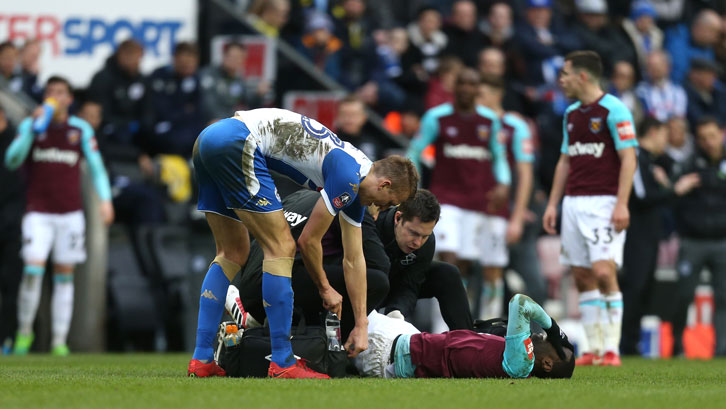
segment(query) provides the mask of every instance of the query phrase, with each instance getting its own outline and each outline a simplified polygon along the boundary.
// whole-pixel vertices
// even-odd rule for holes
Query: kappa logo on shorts
[[[534,358],[534,349],[533,344],[530,338],[526,338],[523,342],[526,351],[528,355],[529,360],[535,359]]]
[[[268,199],[264,198],[260,198],[257,202],[256,205],[260,207],[263,207],[271,205],[271,203]]]
[[[344,193],[337,197],[333,199],[333,205],[337,208],[342,208],[348,204],[351,200],[351,196],[346,192],[344,192]]]

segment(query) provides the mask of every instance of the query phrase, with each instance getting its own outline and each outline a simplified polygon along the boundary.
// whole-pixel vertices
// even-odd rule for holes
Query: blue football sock
[[[225,301],[228,287],[230,282],[219,265],[214,262],[210,267],[205,277],[202,287],[200,298],[200,303],[196,341],[196,346],[192,357],[206,363],[211,361],[214,355],[213,344],[215,335],[223,314]]]
[[[290,332],[292,319],[293,301],[293,293],[291,285],[291,278],[287,277],[278,276],[263,272],[262,286],[263,302],[269,323],[271,340],[271,349],[272,351],[271,360],[281,367],[288,367],[295,364],[295,360],[290,341]]]

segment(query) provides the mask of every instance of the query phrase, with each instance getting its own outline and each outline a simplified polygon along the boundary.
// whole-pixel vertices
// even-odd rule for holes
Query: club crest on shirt
[[[78,144],[80,140],[81,134],[79,130],[75,129],[72,129],[67,132],[67,139],[69,144],[74,145]]]
[[[487,125],[482,124],[477,126],[477,135],[480,140],[485,140],[489,138],[490,130],[489,126]],[[497,137],[501,138],[501,134]]]
[[[590,131],[593,133],[599,133],[602,129],[602,120],[601,116],[596,118],[590,118],[589,127]]]
[[[344,193],[337,197],[333,199],[333,205],[338,209],[342,208],[348,204],[351,200],[351,196],[346,192],[344,192]]]
[[[453,126],[450,126],[446,128],[446,135],[450,137],[456,137],[458,134],[458,130],[457,128]]]
[[[359,189],[359,185],[357,184],[349,183],[354,194],[357,194]]]

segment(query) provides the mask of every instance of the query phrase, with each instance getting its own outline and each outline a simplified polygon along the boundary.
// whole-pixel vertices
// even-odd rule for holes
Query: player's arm
[[[533,186],[533,164],[534,158],[530,131],[526,123],[522,122],[515,128],[513,143],[513,148],[516,163],[517,181],[514,204],[507,232],[507,242],[510,244],[518,242],[521,237],[524,222],[530,199]]]
[[[34,136],[32,130],[32,120],[29,116],[22,121],[17,130],[17,135],[6,150],[4,159],[5,165],[8,169],[13,170],[17,169],[25,160],[33,143]]]
[[[636,152],[637,142],[634,123],[632,115],[625,106],[621,104],[613,108],[609,114],[607,120],[608,126],[621,162],[620,167],[617,197],[616,203],[611,220],[617,233],[627,228],[629,224],[629,217],[628,202],[632,189],[634,176],[637,166],[637,161]]]
[[[499,135],[501,131],[501,122],[495,113],[481,106],[477,107],[477,109],[481,115],[488,117],[492,120],[490,135],[489,148],[492,155],[492,169],[497,185],[493,190],[488,193],[488,210],[494,212],[508,205],[509,197],[509,187],[511,184],[511,171],[507,158],[505,146],[500,141]]]
[[[321,241],[324,235],[330,226],[335,216],[329,211],[322,196],[315,205],[310,215],[309,219],[297,241],[303,260],[305,266],[317,288],[322,299],[324,307],[340,317],[342,309],[342,297],[330,284],[323,268],[322,257],[323,252]]]
[[[420,164],[422,151],[437,139],[439,130],[438,119],[430,109],[424,115],[421,120],[421,124],[419,137],[412,141],[407,152],[407,156],[414,163],[420,175],[421,171]]]
[[[94,187],[101,201],[100,209],[102,218],[105,224],[109,225],[113,222],[114,216],[114,211],[111,199],[111,189],[108,175],[102,160],[92,128],[87,123],[83,122],[79,124],[82,131],[81,142],[81,147],[88,165]]]
[[[530,337],[530,321],[536,321],[544,330],[553,327],[553,321],[539,305],[526,295],[516,294],[510,301],[506,336],[502,367],[513,378],[527,378],[534,367],[534,359],[533,346]]]
[[[567,111],[563,118],[563,139],[561,147],[561,154],[555,169],[552,187],[549,195],[548,202],[543,218],[543,228],[549,234],[556,234],[557,207],[564,193],[570,166],[568,153],[569,143],[569,137],[567,127],[567,121],[568,115]]]
[[[349,351],[349,356],[353,357],[368,348],[367,332],[368,328],[367,309],[367,298],[366,265],[363,253],[361,227],[350,223],[342,211],[339,216],[344,254],[343,261],[343,268],[346,287],[353,311],[355,322],[355,326],[345,344],[345,348]]]

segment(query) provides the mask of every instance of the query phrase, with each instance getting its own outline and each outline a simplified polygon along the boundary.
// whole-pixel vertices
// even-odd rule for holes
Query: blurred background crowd
[[[281,107],[310,112],[344,139],[363,150],[373,160],[404,151],[408,142],[417,136],[421,116],[433,106],[453,101],[455,80],[462,67],[472,67],[484,76],[501,78],[505,84],[503,107],[526,118],[535,140],[535,181],[530,220],[531,239],[537,243],[539,279],[522,281],[512,268],[507,275],[508,287],[527,293],[564,317],[577,315],[574,290],[563,268],[557,263],[558,239],[542,235],[539,216],[550,188],[562,138],[562,116],[569,103],[556,84],[566,53],[582,49],[594,50],[602,57],[607,81],[603,88],[625,102],[639,124],[655,118],[665,142],[653,151],[664,187],[680,166],[706,148],[700,145],[699,133],[713,130],[699,125],[704,118],[713,118],[723,146],[726,112],[726,1],[716,0],[456,0],[241,0],[200,2],[196,41],[177,41],[169,64],[142,71],[142,63],[152,51],[136,38],[120,41],[102,66],[77,89],[73,112],[93,126],[111,179],[116,220],[111,232],[104,309],[109,308],[104,349],[190,349],[188,317],[196,317],[194,289],[199,287],[209,256],[199,248],[211,244],[203,218],[195,210],[193,172],[189,166],[194,140],[206,125],[241,109]],[[662,229],[644,239],[660,241],[657,274],[639,287],[636,316],[651,315],[668,322],[676,312],[670,299],[683,271],[678,269],[679,237],[688,236],[690,220],[718,224],[723,215],[706,213],[715,208],[692,203],[684,207],[675,202],[643,210],[661,220]],[[45,78],[56,73],[53,67],[39,64],[42,49],[51,45],[36,38],[17,39],[0,33],[0,89],[12,98],[41,103]],[[0,268],[9,271],[23,265],[7,244],[19,239],[15,226],[23,215],[23,178],[2,168],[0,175],[0,236],[3,241]],[[715,291],[703,290],[689,323],[705,324],[695,338],[713,340],[712,312],[726,308],[726,267],[706,256],[692,268],[698,284],[702,268],[710,271]],[[4,285],[0,342],[13,333],[12,285]],[[0,115],[1,148],[4,152],[19,124],[3,111]],[[262,61],[262,73],[249,71],[258,68],[260,43],[275,62]],[[726,240],[726,231],[716,231],[715,237]],[[425,315],[418,326],[432,326]],[[626,246],[637,250],[638,243],[630,240]],[[690,212],[698,217],[686,217],[678,212]],[[153,315],[150,325],[139,322]]]

